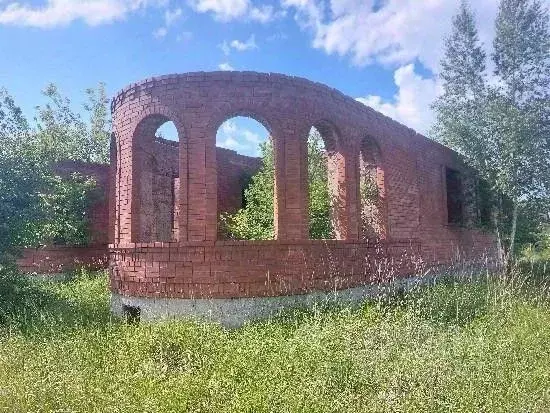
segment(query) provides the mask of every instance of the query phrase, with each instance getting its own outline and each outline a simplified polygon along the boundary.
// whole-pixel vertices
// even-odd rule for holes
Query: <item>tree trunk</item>
[[[498,218],[500,210],[498,206],[494,205],[493,204],[491,216],[495,232],[497,244],[497,255],[498,265],[501,266],[504,264],[504,253],[502,241],[499,228],[499,220]]]
[[[508,271],[510,271],[512,264],[514,260],[514,255],[515,241],[517,229],[518,205],[517,199],[513,201],[513,206],[512,225],[510,237],[510,241],[509,250],[507,255],[506,266]]]

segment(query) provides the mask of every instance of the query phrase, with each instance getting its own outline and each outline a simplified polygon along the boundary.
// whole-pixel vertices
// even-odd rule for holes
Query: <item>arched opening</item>
[[[366,137],[361,140],[359,159],[359,189],[360,211],[360,233],[362,239],[376,238],[377,239],[384,239],[386,236],[385,198],[386,194],[385,189],[384,172],[380,150],[376,142],[371,137]]]
[[[218,233],[218,239],[274,239],[274,164],[273,149],[269,131],[264,125],[251,117],[243,116],[236,116],[226,120],[217,130],[216,139],[216,158]]]
[[[307,145],[308,155],[307,163],[308,179],[308,231],[310,239],[330,239],[334,238],[334,233],[331,212],[331,194],[329,188],[329,165],[331,156],[329,150],[334,146],[331,140],[327,146],[324,138],[316,127],[312,127],[309,132]]]
[[[135,190],[134,201],[132,207],[132,238],[134,242],[167,242],[177,240],[178,236],[178,226],[177,211],[179,187],[179,135],[175,124],[163,115],[150,115],[140,122],[134,136],[134,143],[133,147],[134,163],[133,182]]]
[[[336,128],[330,123],[326,121],[319,121],[311,128],[308,137],[308,158],[307,162],[308,176],[308,223],[309,235],[311,239],[344,239],[346,235],[346,221],[344,216],[345,200],[342,195],[345,191],[345,160],[340,147],[340,136]]]

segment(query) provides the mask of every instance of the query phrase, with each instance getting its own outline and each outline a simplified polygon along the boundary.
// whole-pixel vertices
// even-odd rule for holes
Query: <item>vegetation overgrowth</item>
[[[510,276],[483,276],[472,282],[450,281],[396,296],[385,296],[365,303],[359,308],[318,307],[308,310],[294,310],[269,320],[252,323],[235,330],[227,330],[217,325],[187,321],[169,321],[152,324],[129,324],[110,315],[106,275],[81,273],[64,282],[29,281],[18,276],[0,284],[0,411],[141,412],[219,411],[326,412],[388,411],[477,412],[545,411],[550,403],[550,308],[547,267],[544,261],[533,259]]]

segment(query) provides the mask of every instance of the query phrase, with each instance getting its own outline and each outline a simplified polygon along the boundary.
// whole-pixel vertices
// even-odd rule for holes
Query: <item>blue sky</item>
[[[291,74],[327,84],[421,132],[427,132],[432,120],[430,105],[441,89],[437,76],[445,35],[449,32],[451,18],[458,6],[458,0],[56,0],[0,0],[0,51],[3,63],[0,67],[0,87],[6,87],[30,119],[35,106],[43,102],[40,92],[50,81],[57,84],[63,94],[71,98],[76,108],[83,98],[83,90],[104,80],[110,96],[129,83],[151,76],[177,72],[221,70],[250,70]],[[220,129],[218,143],[246,154],[255,154],[257,135],[262,139],[265,133],[251,122],[237,120]],[[480,36],[487,46],[491,43],[498,0],[475,0],[473,7],[479,18]]]

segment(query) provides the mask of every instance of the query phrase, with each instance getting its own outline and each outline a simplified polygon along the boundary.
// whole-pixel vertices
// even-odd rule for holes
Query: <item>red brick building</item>
[[[327,86],[291,76],[250,72],[201,72],[156,77],[132,84],[116,95],[112,102],[113,138],[110,178],[110,271],[115,310],[123,305],[148,308],[152,316],[160,311],[155,305],[162,301],[165,315],[177,313],[171,303],[181,300],[297,296],[319,291],[352,290],[377,280],[409,275],[425,267],[450,264],[457,256],[471,261],[494,251],[494,237],[475,228],[478,217],[474,174],[461,162],[456,153]],[[257,163],[216,148],[216,131],[225,120],[238,115],[252,117],[266,127],[273,141],[275,170],[274,215],[275,241],[230,241],[218,239],[218,213],[236,207],[242,199],[235,182],[243,168],[257,169]],[[321,133],[327,152],[334,240],[310,240],[308,236],[307,137],[312,126]],[[179,145],[155,138],[155,130],[167,121],[173,121],[179,134]],[[362,196],[361,181],[368,176],[375,180],[377,198],[367,205]]]

